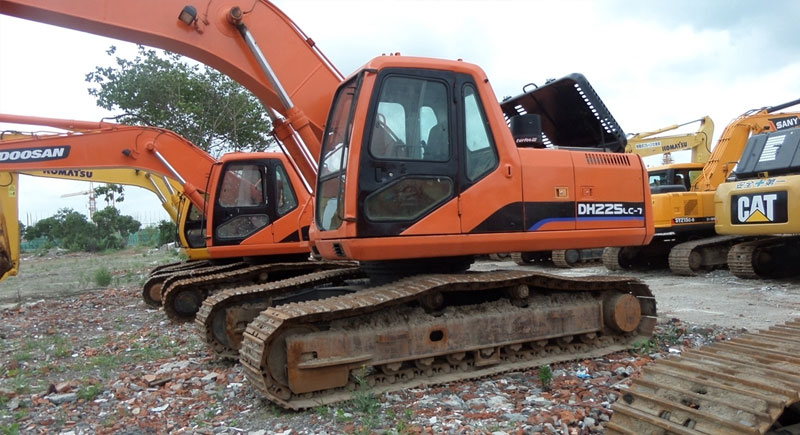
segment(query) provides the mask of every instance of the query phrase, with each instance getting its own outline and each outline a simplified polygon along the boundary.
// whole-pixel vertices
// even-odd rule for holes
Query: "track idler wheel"
[[[145,303],[150,307],[156,308],[160,308],[162,304],[161,301],[161,293],[163,282],[163,280],[153,280],[145,283],[143,288],[142,297]]]
[[[205,292],[201,292],[190,290],[184,290],[186,291],[181,291],[172,298],[172,310],[175,316],[170,318],[175,321],[192,321],[202,305],[206,295]]]
[[[606,298],[603,304],[604,320],[606,326],[620,332],[626,333],[634,331],[640,324],[642,317],[641,307],[639,302],[634,295],[625,293],[617,293]]]

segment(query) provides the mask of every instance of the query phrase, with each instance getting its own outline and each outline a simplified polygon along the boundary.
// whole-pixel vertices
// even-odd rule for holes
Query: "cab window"
[[[499,160],[485,113],[480,103],[476,90],[470,83],[464,86],[464,104],[466,152],[466,172],[469,180],[474,181],[496,168]]]
[[[395,76],[386,78],[383,82],[378,101],[376,119],[373,125],[368,149],[374,158],[383,159],[437,161],[448,161],[450,154],[450,129],[448,113],[448,102],[447,87],[443,82],[425,79]]]
[[[267,202],[264,196],[262,173],[258,165],[248,164],[237,165],[231,164],[225,172],[219,195],[218,204],[223,207],[242,207],[263,205]]]
[[[276,209],[278,216],[283,216],[297,207],[298,201],[292,186],[291,181],[288,176],[283,165],[276,165],[275,172],[277,196],[277,202]]]

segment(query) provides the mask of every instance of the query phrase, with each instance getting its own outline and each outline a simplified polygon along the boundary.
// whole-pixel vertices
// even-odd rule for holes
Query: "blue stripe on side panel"
[[[573,217],[566,217],[562,218],[549,218],[541,220],[537,222],[527,230],[530,231],[536,231],[542,226],[548,223],[555,222],[571,222],[576,219]]]
[[[626,220],[643,221],[645,217],[639,216],[619,216],[617,217],[583,217],[576,219],[579,221],[624,221]],[[562,222],[575,221],[575,218],[552,218],[544,219],[539,221],[528,229],[527,231],[536,231],[545,224],[553,222]]]

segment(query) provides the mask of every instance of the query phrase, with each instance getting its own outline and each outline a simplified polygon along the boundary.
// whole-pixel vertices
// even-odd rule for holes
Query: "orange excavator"
[[[234,350],[240,345],[240,358],[249,380],[272,401],[286,408],[307,408],[350,398],[356,382],[367,382],[376,392],[484,376],[559,360],[588,357],[622,349],[653,330],[656,318],[654,298],[646,285],[633,278],[597,277],[567,278],[526,271],[465,272],[475,255],[503,252],[647,244],[654,234],[647,176],[641,157],[621,153],[624,143],[598,148],[598,135],[616,135],[616,123],[582,76],[571,76],[499,104],[483,70],[467,62],[387,55],[371,60],[336,88],[332,101],[324,98],[327,89],[312,83],[318,71],[306,69],[277,33],[291,24],[294,39],[301,35],[294,24],[267,1],[256,1],[244,12],[235,2],[211,0],[197,7],[173,1],[76,1],[60,4],[39,0],[1,0],[2,13],[170,49],[211,65],[248,87],[275,113],[277,135],[306,179],[315,180],[314,223],[310,232],[314,252],[330,260],[358,260],[361,266],[307,274],[277,282],[224,290],[206,299],[197,317],[210,343]],[[296,96],[315,97],[328,114],[326,123],[315,124],[296,115]],[[309,47],[314,44],[303,35],[301,41]],[[272,86],[260,86],[266,76]]]
[[[163,23],[173,21],[164,17],[149,17],[142,7],[114,19],[97,15],[99,11],[89,4],[78,3],[46,12],[55,6],[46,2],[2,2],[0,6],[0,13],[11,15],[45,12],[47,22],[147,44],[153,37],[161,42],[157,46],[190,56],[222,71],[243,85],[264,102],[272,121],[275,135],[289,160],[288,170],[300,175],[301,183],[291,185],[298,191],[303,185],[309,193],[314,182],[324,119],[333,93],[343,77],[312,41],[287,17],[271,4],[266,8],[254,8],[246,13],[264,25],[249,32],[245,42],[231,39],[231,34],[212,32],[198,42],[197,38],[181,29],[158,35],[149,35],[124,21],[151,22],[154,28],[163,28]],[[262,258],[258,240],[247,239],[247,243],[217,242],[213,267],[204,263],[180,264],[154,271],[143,287],[143,299],[154,307],[162,304],[161,295],[172,301],[172,294],[179,294],[190,303],[179,312],[165,306],[167,313],[176,320],[192,319],[196,303],[212,290],[222,285],[233,285],[240,279],[235,275],[243,273],[250,279],[265,275],[246,263],[276,260]],[[185,233],[195,239],[214,236],[210,229],[206,234],[204,212],[190,205]],[[245,46],[257,47],[256,40],[270,40],[265,52],[242,51]],[[307,229],[298,233],[303,242],[307,242]],[[220,5],[208,3],[204,15]],[[204,25],[204,20],[192,23],[197,29]],[[281,72],[282,80],[278,82],[275,71]],[[301,208],[308,209],[308,202],[301,202]],[[283,228],[297,227],[298,222]],[[246,262],[233,260],[246,258]],[[307,219],[302,227],[307,228]],[[279,273],[271,272],[276,278]]]
[[[179,180],[181,190],[191,202],[191,206],[181,205],[180,227],[188,247],[203,253],[214,262],[251,257],[255,259],[252,265],[240,261],[220,266],[203,265],[178,273],[176,267],[159,273],[168,275],[171,285],[165,287],[164,309],[172,319],[192,318],[205,297],[216,283],[207,278],[202,283],[193,285],[180,281],[198,277],[207,268],[218,274],[227,272],[223,280],[229,285],[269,281],[334,266],[305,261],[309,255],[307,231],[312,212],[305,207],[311,196],[283,153],[231,153],[217,160],[179,136],[163,129],[6,115],[0,114],[0,122],[8,122],[45,125],[70,129],[69,133],[27,137],[4,140],[0,149],[0,169],[11,172],[42,171],[45,176],[58,177],[58,173],[73,170],[95,169],[101,171],[120,168],[152,174],[157,178],[169,178]],[[192,212],[191,207],[202,213]]]

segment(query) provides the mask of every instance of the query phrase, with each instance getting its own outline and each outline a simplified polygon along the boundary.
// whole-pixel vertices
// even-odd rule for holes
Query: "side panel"
[[[652,199],[654,214],[654,221],[656,232],[679,231],[711,230],[715,221],[714,204],[714,192],[674,192],[652,195]]]
[[[646,181],[643,179],[641,159],[637,156],[629,154],[594,153],[576,153],[572,153],[575,175],[575,186],[577,201],[577,229],[633,228],[645,226],[645,205],[643,201]]]
[[[571,152],[555,150],[522,148],[519,152],[522,161],[523,183],[523,201],[525,205],[525,231],[539,232],[544,231],[575,230],[575,177]]]
[[[769,235],[778,234],[800,234],[800,206],[798,202],[800,195],[800,174],[780,177],[773,177],[724,183],[718,187],[715,198],[715,207],[717,218],[715,229],[720,234]]]

